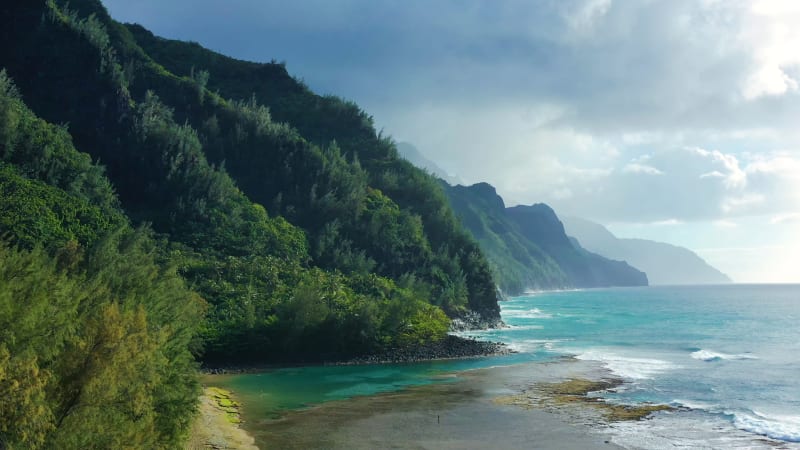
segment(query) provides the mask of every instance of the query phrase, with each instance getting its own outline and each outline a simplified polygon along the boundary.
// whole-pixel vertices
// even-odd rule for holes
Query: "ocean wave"
[[[702,410],[708,412],[713,412],[719,410],[719,406],[714,404],[698,401],[692,400],[676,399],[669,403],[671,406],[680,407],[696,410]]]
[[[546,319],[553,318],[552,314],[546,313],[542,311],[538,308],[533,308],[531,309],[503,309],[501,315],[505,317],[514,318]]]
[[[748,354],[729,354],[702,349],[691,353],[692,358],[700,360],[709,362],[713,361],[726,360],[743,360],[758,359],[756,356]]]
[[[657,415],[645,421],[611,423],[605,431],[613,436],[612,442],[628,449],[686,449],[709,450],[726,449],[773,450],[777,448],[795,448],[791,446],[775,446],[774,440],[766,440],[747,431],[735,428],[729,420],[720,415],[707,416],[703,412],[698,413]]]
[[[543,325],[508,325],[507,328],[508,331],[515,331],[536,330],[543,329]]]
[[[681,367],[667,361],[657,359],[629,357],[621,356],[613,353],[596,350],[592,350],[576,355],[576,359],[583,360],[597,361],[613,373],[623,378],[635,380],[652,378],[658,374],[670,370],[679,368]]]
[[[571,292],[578,292],[583,291],[586,289],[574,288],[565,288],[561,289],[527,289],[524,291],[522,296],[515,297],[515,298],[536,296],[537,295],[550,293]]]
[[[733,422],[734,426],[742,430],[782,441],[793,442],[800,442],[800,416],[776,415],[769,415],[755,411],[748,413],[737,412],[733,413]]]
[[[521,353],[529,353],[542,350],[546,350],[548,351],[552,350],[554,342],[555,344],[559,340],[527,339],[525,340],[519,340],[510,342],[506,345],[512,350]]]
[[[683,399],[673,400],[670,405],[698,410],[728,418],[736,429],[777,440],[789,442],[800,442],[800,416],[769,414],[757,411],[739,410],[734,411],[711,403]]]

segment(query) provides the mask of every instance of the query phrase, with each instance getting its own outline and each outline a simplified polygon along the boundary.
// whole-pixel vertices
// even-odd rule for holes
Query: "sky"
[[[508,205],[547,202],[560,214],[584,217],[607,225],[618,237],[642,237],[689,247],[738,282],[800,282],[800,2],[792,0],[336,0],[169,0],[105,0],[106,7],[117,20],[140,23],[160,36],[193,41],[233,57],[255,61],[285,60],[288,71],[316,91],[353,100],[374,117],[377,126],[396,140],[413,143],[426,157],[469,183],[485,181],[494,185]]]

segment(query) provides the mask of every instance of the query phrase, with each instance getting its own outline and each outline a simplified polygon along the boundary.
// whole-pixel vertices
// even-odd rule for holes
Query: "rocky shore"
[[[505,344],[499,342],[483,341],[475,339],[450,335],[438,342],[412,347],[388,350],[382,353],[364,356],[334,364],[365,364],[388,363],[407,363],[433,360],[452,359],[501,355],[513,353]]]
[[[426,344],[414,347],[391,349],[376,354],[366,355],[344,360],[315,362],[316,364],[329,365],[345,365],[391,363],[407,363],[451,359],[492,356],[509,354],[514,352],[501,342],[484,341],[470,338],[448,335],[439,342]],[[294,364],[278,364],[274,365],[246,366],[229,365],[217,367],[201,367],[201,373],[213,375],[248,373],[253,373],[275,368],[287,367],[293,365],[302,366],[309,365],[309,363],[298,363]]]
[[[482,315],[473,311],[469,311],[456,318],[452,319],[449,330],[457,332],[476,330],[481,330],[495,328],[501,328],[505,326],[499,315]]]

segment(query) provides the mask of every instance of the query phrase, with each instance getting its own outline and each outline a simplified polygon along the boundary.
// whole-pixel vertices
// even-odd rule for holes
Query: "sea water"
[[[410,386],[453,380],[452,372],[501,365],[512,365],[533,361],[553,361],[568,356],[602,365],[610,376],[626,381],[611,393],[601,393],[607,401],[628,404],[653,403],[673,405],[677,410],[658,414],[646,421],[614,423],[607,428],[614,442],[630,448],[800,448],[800,285],[730,285],[703,287],[659,287],[543,292],[515,298],[501,303],[502,316],[508,328],[465,333],[480,338],[505,342],[518,353],[508,356],[411,364],[291,368],[234,377],[225,383],[247,398],[248,409],[263,417],[322,402],[403,389]]]
[[[502,303],[502,317],[511,328],[483,333],[487,338],[502,340],[520,352],[552,352],[601,363],[615,376],[627,382],[615,392],[602,394],[609,401],[625,404],[655,403],[676,406],[679,411],[659,415],[653,420],[612,426],[618,437],[617,442],[635,447],[656,448],[677,446],[696,447],[703,445],[716,448],[755,446],[758,442],[747,438],[761,436],[775,440],[778,445],[794,448],[800,437],[800,285],[726,285],[703,287],[659,287],[553,292],[533,294]]]

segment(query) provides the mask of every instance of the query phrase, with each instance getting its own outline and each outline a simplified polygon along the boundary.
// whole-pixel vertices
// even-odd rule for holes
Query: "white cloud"
[[[749,77],[743,89],[743,96],[748,100],[753,100],[763,96],[775,96],[782,95],[788,92],[796,91],[798,88],[798,82],[787,74],[780,66],[774,65],[765,65]]]
[[[589,0],[575,4],[567,4],[567,10],[564,15],[571,30],[579,35],[583,35],[592,31],[596,23],[606,15],[612,4],[612,0]]]
[[[744,83],[742,93],[745,99],[752,100],[765,96],[778,96],[797,91],[798,87],[797,77],[791,75],[790,70],[800,65],[800,54],[796,51],[800,43],[800,30],[797,26],[800,15],[800,9],[797,2],[792,0],[760,0],[752,2],[745,16],[744,26],[740,37],[742,44],[750,49],[753,59],[751,73]]]
[[[786,214],[782,214],[774,216],[770,221],[771,225],[775,225],[787,223],[800,223],[800,213],[788,213]]]
[[[700,177],[701,179],[708,178],[724,178],[725,176],[724,174],[719,171],[715,170],[713,171],[701,174]]]
[[[731,154],[725,154],[717,150],[710,151],[695,147],[688,150],[695,152],[699,155],[722,165],[725,170],[725,173],[718,171],[709,172],[700,176],[700,178],[704,178],[704,175],[713,174],[723,174],[724,182],[727,187],[732,188],[741,188],[745,186],[747,182],[747,177],[745,171],[740,168],[739,162],[736,156]]]
[[[622,172],[627,173],[636,173],[650,175],[662,175],[665,173],[660,170],[654,167],[643,164],[633,162],[628,164],[623,167]]]

